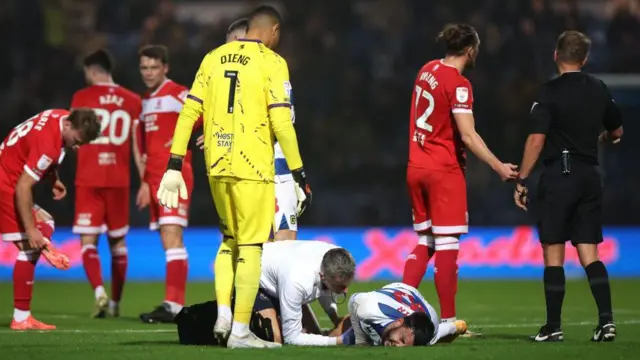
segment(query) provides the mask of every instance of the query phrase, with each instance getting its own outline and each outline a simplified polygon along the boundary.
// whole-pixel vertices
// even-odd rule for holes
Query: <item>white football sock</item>
[[[179,313],[182,310],[183,306],[177,303],[170,301],[166,301],[165,299],[164,303],[168,305],[169,307],[170,312],[174,314],[174,315]]]
[[[228,321],[229,322],[231,322],[233,317],[232,311],[230,307],[225,305],[218,305],[218,317],[220,317]]]
[[[14,313],[13,317],[16,322],[20,322],[24,321],[31,315],[29,311],[14,309]]]
[[[103,296],[105,296],[107,295],[105,290],[103,286],[101,285],[94,290],[94,293],[96,300]]]
[[[249,328],[248,324],[239,323],[234,321],[232,327],[232,335],[239,337],[243,337],[249,334]]]

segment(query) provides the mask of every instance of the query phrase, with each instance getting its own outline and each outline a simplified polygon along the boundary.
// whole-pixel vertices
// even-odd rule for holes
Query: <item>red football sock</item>
[[[435,284],[440,303],[441,319],[450,319],[456,317],[455,299],[457,291],[458,275],[458,269],[457,260],[459,250],[455,249],[456,250],[436,250],[435,261]]]
[[[35,268],[40,254],[40,251],[34,250],[19,251],[14,268],[13,276],[14,306],[16,310],[29,311],[32,297]]]
[[[185,293],[188,269],[188,258],[186,249],[182,248],[174,248],[166,251],[166,258],[167,262],[166,267],[166,286],[165,301],[172,302],[183,306],[185,302]]]
[[[126,247],[120,247],[112,250],[112,255],[111,270],[112,274],[111,287],[111,300],[117,303],[120,302],[126,278],[126,274],[128,265],[128,253]]]
[[[103,286],[103,281],[101,273],[101,269],[100,260],[96,247],[93,245],[84,245],[82,248],[82,254],[83,266],[88,279],[90,284],[95,291],[96,287]]]
[[[426,272],[431,255],[431,249],[425,244],[418,244],[410,254],[405,264],[403,273],[402,282],[413,287],[418,288]]]

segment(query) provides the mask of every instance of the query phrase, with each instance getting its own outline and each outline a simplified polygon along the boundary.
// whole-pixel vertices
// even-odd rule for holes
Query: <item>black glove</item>
[[[297,204],[297,215],[301,216],[302,214],[311,203],[312,199],[312,192],[310,187],[307,183],[304,168],[300,168],[292,171],[293,180],[294,180],[296,184]]]

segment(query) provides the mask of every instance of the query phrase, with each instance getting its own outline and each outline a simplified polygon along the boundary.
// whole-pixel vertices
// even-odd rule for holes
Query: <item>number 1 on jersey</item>
[[[416,119],[416,127],[424,130],[430,132],[434,131],[432,125],[428,124],[428,119],[434,110],[435,102],[433,96],[428,92],[420,87],[421,86],[416,85],[415,88],[416,93],[415,108],[416,113],[417,111],[419,102],[422,98],[426,99],[429,103],[423,114]]]
[[[224,73],[225,78],[229,78],[230,80],[230,84],[228,102],[228,111],[226,111],[230,114],[234,112],[235,94],[238,78],[237,79],[238,73],[238,71],[233,71],[229,70]]]

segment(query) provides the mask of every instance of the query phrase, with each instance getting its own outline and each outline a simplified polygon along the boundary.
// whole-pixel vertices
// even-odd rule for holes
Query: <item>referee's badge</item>
[[[468,101],[468,97],[469,93],[468,88],[464,87],[457,87],[456,90],[456,97],[457,101],[463,103]]]

